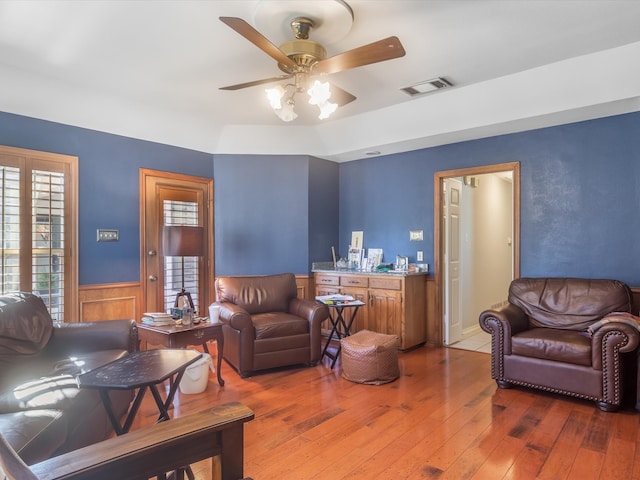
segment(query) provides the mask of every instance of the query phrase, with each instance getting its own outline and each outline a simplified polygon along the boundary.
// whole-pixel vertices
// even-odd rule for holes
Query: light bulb
[[[320,119],[324,119],[329,118],[330,115],[337,109],[338,105],[334,103],[329,102],[325,102],[319,105],[318,105],[320,109],[320,114],[318,118]]]
[[[311,88],[306,91],[309,96],[309,103],[313,105],[320,105],[326,102],[331,96],[330,85],[327,81],[323,83],[317,80],[315,80]]]
[[[282,105],[281,101],[285,94],[285,89],[280,85],[273,88],[265,89],[269,103],[274,110],[282,109]]]
[[[283,108],[274,110],[281,120],[288,122],[292,121],[298,117],[294,110],[295,103],[294,103],[293,99],[289,99],[282,107]]]

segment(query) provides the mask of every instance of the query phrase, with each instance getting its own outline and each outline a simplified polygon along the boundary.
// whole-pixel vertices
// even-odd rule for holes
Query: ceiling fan
[[[355,96],[333,84],[317,82],[310,86],[310,81],[313,77],[327,75],[362,66],[380,62],[404,56],[405,51],[399,39],[393,36],[333,56],[327,57],[326,50],[322,45],[309,39],[310,32],[314,26],[314,21],[306,17],[296,17],[290,23],[295,39],[287,41],[279,47],[275,45],[243,19],[234,17],[219,17],[221,21],[276,60],[279,68],[286,74],[274,77],[222,87],[221,90],[236,90],[293,78],[294,83],[285,85],[278,90],[267,94],[281,97],[271,106],[284,121],[289,121],[298,116],[293,113],[294,95],[307,89],[311,98],[310,103],[318,105],[321,110],[320,118],[325,118],[329,115],[323,109],[326,105],[332,111],[355,100]],[[329,96],[335,103],[328,102]],[[321,97],[316,97],[319,91]]]

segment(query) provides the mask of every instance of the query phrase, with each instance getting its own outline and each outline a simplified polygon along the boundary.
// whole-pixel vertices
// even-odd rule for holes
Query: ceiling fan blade
[[[330,87],[331,93],[330,101],[334,102],[338,104],[338,106],[343,106],[357,99],[355,96],[344,90],[332,83]]]
[[[268,78],[260,80],[238,84],[218,88],[221,90],[237,90],[250,87],[273,82],[280,81],[293,77],[293,75],[280,75],[280,76]]]
[[[404,56],[405,51],[400,41],[395,35],[336,55],[320,61],[313,68],[313,73],[319,73],[330,74],[370,64],[384,61]]]
[[[244,20],[240,18],[232,17],[219,17],[220,20],[259,48],[278,62],[294,69],[296,66],[295,62],[288,57],[276,46]]]

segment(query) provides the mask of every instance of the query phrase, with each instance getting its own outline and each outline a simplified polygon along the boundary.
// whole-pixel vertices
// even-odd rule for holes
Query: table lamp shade
[[[199,226],[163,226],[162,237],[163,256],[204,256],[204,228]]]

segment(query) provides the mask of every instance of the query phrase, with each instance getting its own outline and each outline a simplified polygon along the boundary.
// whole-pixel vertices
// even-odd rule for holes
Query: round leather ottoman
[[[366,330],[362,330],[352,335],[341,339],[341,353],[342,375],[345,379],[358,383],[379,385],[393,381],[399,377],[398,354],[399,338],[395,335],[387,335]]]

